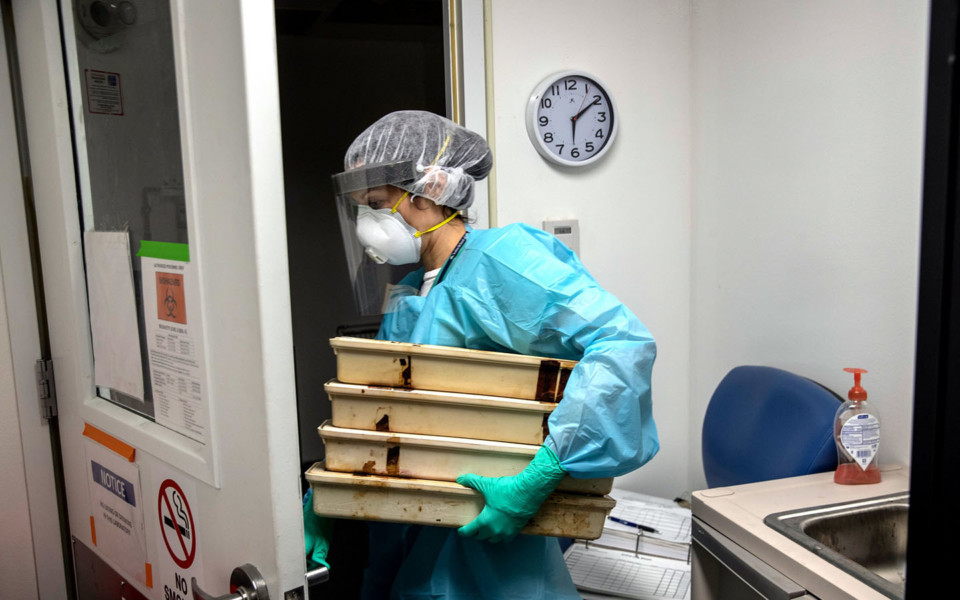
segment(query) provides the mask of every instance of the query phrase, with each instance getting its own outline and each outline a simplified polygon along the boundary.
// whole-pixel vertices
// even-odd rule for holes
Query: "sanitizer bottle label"
[[[849,455],[862,469],[866,469],[878,451],[880,432],[879,420],[874,416],[868,413],[860,413],[850,418],[843,424],[840,434],[842,444]]]

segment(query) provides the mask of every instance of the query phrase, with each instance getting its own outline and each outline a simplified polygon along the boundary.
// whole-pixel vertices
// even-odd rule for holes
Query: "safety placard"
[[[195,577],[203,583],[202,546],[201,538],[203,525],[198,506],[199,502],[195,480],[163,463],[151,464],[151,487],[144,492],[149,495],[149,503],[153,517],[151,521],[154,534],[156,553],[155,575],[153,588],[157,593],[157,598],[165,600],[190,600],[193,596],[191,580]]]
[[[120,116],[124,115],[122,98],[121,79],[119,73],[107,72],[85,68],[85,87],[88,112],[95,114]]]
[[[188,569],[193,563],[196,553],[196,534],[194,521],[191,509],[180,486],[173,479],[166,479],[161,484],[158,495],[158,512],[161,532],[165,546],[171,558],[178,567]]]
[[[95,442],[87,440],[85,445],[87,478],[91,512],[90,521],[92,541],[102,555],[114,561],[124,574],[145,583],[146,543],[143,520],[143,499],[141,495],[139,470],[137,465]]]
[[[157,318],[163,320],[182,324],[186,324],[186,304],[184,290],[183,275],[179,273],[156,271],[156,278],[157,304],[158,309]]]
[[[203,346],[201,314],[198,298],[199,280],[195,265],[188,261],[171,258],[157,258],[141,249],[141,275],[146,341],[149,355],[150,375],[156,422],[203,444],[208,442],[208,407],[205,398],[203,372]],[[151,242],[146,246],[161,255],[183,248],[186,254],[186,245]]]

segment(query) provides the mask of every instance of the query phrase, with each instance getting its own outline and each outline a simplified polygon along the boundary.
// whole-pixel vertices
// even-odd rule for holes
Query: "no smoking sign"
[[[176,565],[183,569],[188,569],[193,563],[196,555],[197,539],[193,516],[188,501],[181,487],[173,479],[165,479],[160,486],[158,496],[158,513],[162,537],[169,555]]]

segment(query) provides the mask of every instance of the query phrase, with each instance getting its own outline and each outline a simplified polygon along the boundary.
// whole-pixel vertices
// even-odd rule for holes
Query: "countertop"
[[[833,482],[833,473],[824,473],[723,488],[715,488],[693,492],[693,515],[709,525],[803,587],[822,600],[842,599],[855,600],[888,600],[888,598],[765,524],[763,519],[772,513],[857,500],[904,492],[909,489],[909,469],[899,465],[881,467],[882,482],[869,485],[838,485]]]

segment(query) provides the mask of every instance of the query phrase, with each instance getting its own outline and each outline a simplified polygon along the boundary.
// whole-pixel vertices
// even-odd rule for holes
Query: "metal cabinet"
[[[800,598],[807,600],[817,599],[799,585],[728,538],[694,516],[692,534],[693,557],[692,566],[692,600],[786,600]]]

